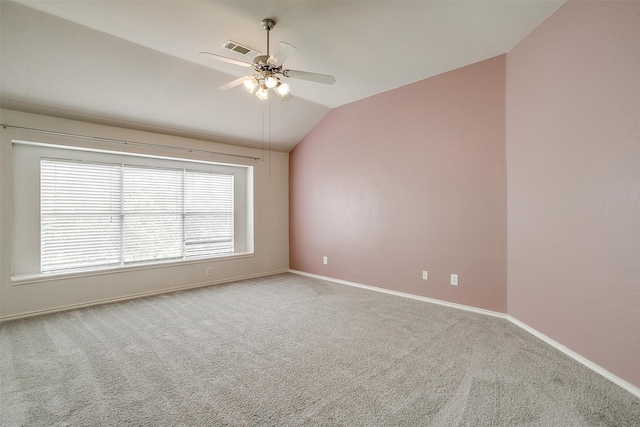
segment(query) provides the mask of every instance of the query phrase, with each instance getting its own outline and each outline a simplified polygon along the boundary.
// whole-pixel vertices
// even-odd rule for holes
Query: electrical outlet
[[[423,271],[422,274],[422,279],[424,280],[428,280],[428,271]]]
[[[212,274],[212,268],[209,266],[208,268],[207,266],[205,272],[206,276],[211,276]]]
[[[458,286],[458,275],[456,274],[451,274],[451,285]]]
[[[329,257],[325,256],[323,258],[323,264],[326,265],[328,264],[328,258]]]

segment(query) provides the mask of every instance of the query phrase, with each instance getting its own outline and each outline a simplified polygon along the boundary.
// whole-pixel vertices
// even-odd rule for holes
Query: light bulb
[[[267,88],[275,88],[277,85],[279,81],[278,78],[273,75],[270,74],[265,77],[264,82]]]
[[[268,90],[267,86],[263,84],[256,92],[256,97],[257,97],[261,100],[267,100],[268,98]]]
[[[279,83],[275,89],[279,96],[283,97],[289,94],[290,92],[290,88],[288,84],[284,83]]]
[[[253,76],[248,76],[247,78],[243,80],[243,84],[248,93],[253,93],[256,88],[257,88],[259,84],[257,79]]]

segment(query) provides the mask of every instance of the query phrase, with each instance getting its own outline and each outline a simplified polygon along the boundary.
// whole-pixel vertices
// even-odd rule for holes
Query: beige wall
[[[111,300],[135,295],[161,292],[176,288],[201,285],[288,270],[288,154],[272,152],[270,168],[267,154],[265,161],[206,154],[192,154],[171,150],[123,146],[71,138],[59,137],[9,129],[0,129],[0,202],[0,230],[1,236],[0,257],[0,319],[71,306]],[[11,236],[12,192],[11,139],[25,139],[38,142],[59,143],[114,150],[129,150],[146,154],[174,157],[178,154],[200,160],[228,163],[235,163],[253,166],[254,184],[254,254],[227,260],[213,260],[176,265],[134,269],[115,273],[86,275],[18,284],[12,282]],[[0,122],[13,125],[156,144],[260,157],[260,151],[189,139],[66,120],[0,109]],[[208,266],[212,266],[212,276],[207,277],[204,270]]]
[[[508,306],[509,314],[636,386],[640,386],[640,2],[570,2],[564,5],[507,55],[507,154],[509,215]]]
[[[504,138],[505,56],[494,58],[334,109],[314,129],[291,153],[290,187],[290,244],[292,269],[506,313],[506,179]],[[459,274],[459,287],[450,285],[451,273]],[[422,280],[422,270],[430,272],[428,281]],[[328,256],[328,265],[323,265],[323,256]]]

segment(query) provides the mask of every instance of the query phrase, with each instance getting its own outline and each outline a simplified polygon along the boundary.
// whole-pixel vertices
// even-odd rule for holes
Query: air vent
[[[239,54],[248,58],[252,59],[261,53],[248,47],[232,41],[227,41],[223,46],[223,47]]]

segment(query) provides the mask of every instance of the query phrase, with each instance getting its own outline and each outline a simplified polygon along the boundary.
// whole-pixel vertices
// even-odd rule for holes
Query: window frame
[[[13,184],[12,259],[12,283],[17,284],[67,276],[102,274],[145,268],[150,268],[217,261],[241,257],[253,256],[253,167],[248,165],[223,163],[184,158],[162,156],[132,152],[115,151],[20,140],[12,140]],[[234,254],[219,256],[161,261],[153,261],[105,267],[79,269],[71,271],[40,273],[41,254],[40,239],[40,158],[55,158],[93,162],[125,163],[148,167],[182,168],[234,175]]]

